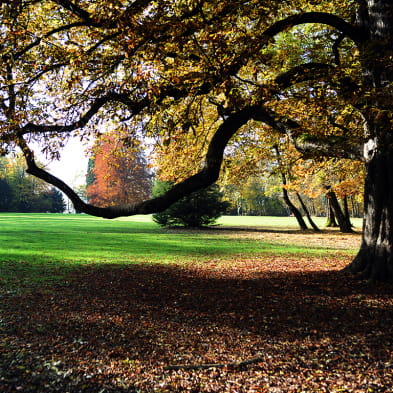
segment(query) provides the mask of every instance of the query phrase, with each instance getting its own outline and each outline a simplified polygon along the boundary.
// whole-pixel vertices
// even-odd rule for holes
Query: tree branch
[[[225,148],[228,142],[238,129],[248,122],[257,108],[255,107],[248,107],[227,117],[216,131],[209,145],[204,168],[196,174],[177,184],[163,195],[159,197],[132,204],[106,207],[98,207],[86,203],[64,182],[43,169],[38,167],[35,161],[33,152],[30,149],[23,138],[18,138],[18,145],[22,150],[28,167],[27,173],[31,174],[60,189],[72,202],[76,210],[92,215],[105,218],[113,218],[138,214],[147,214],[159,212],[164,210],[184,196],[212,184],[218,179],[223,158]]]
[[[125,94],[111,92],[98,98],[93,102],[88,111],[81,115],[79,119],[72,123],[67,125],[41,125],[29,123],[19,129],[16,135],[20,137],[29,133],[53,133],[51,132],[61,133],[70,132],[83,127],[87,125],[90,120],[103,106],[109,102],[120,102],[126,105],[128,109],[132,111],[134,115],[140,113],[149,104],[150,100],[146,97],[139,100],[132,100]]]
[[[299,136],[291,138],[297,150],[307,157],[318,155],[329,157],[344,158],[359,161],[364,161],[363,147],[360,143],[355,145],[349,138],[342,136],[329,136],[322,138],[317,138],[307,134],[303,134]]]
[[[345,34],[342,33],[335,41],[332,47],[332,49],[334,56],[336,65],[339,66],[341,65],[340,53],[339,52],[339,47],[341,43],[344,39],[345,38]]]
[[[164,370],[172,371],[183,370],[196,370],[214,368],[240,369],[245,367],[249,365],[259,363],[264,361],[264,358],[260,356],[257,356],[252,358],[244,360],[245,361],[226,363],[200,364],[200,365],[195,364],[183,365],[182,364],[178,365],[174,365],[164,366]]]
[[[285,89],[295,84],[311,80],[315,80],[329,75],[329,72],[335,69],[333,66],[323,63],[311,62],[309,63],[303,64],[296,66],[285,72],[281,73],[276,77],[274,81],[280,88]]]
[[[363,42],[368,38],[365,30],[349,23],[337,16],[329,13],[319,12],[305,12],[307,13],[296,14],[275,23],[270,27],[264,31],[264,35],[272,38],[276,35],[293,27],[298,25],[310,23],[318,23],[327,25],[335,28],[347,36],[358,44]]]
[[[86,22],[93,25],[93,21],[89,12],[88,12],[71,1],[69,0],[52,0],[52,1],[71,12],[73,14],[77,16]]]
[[[363,148],[361,144],[354,144],[348,137],[342,136],[338,136],[316,137],[306,133],[300,133],[302,128],[300,124],[293,120],[284,118],[273,111],[260,106],[255,112],[253,116],[254,120],[260,121],[268,125],[278,132],[287,135],[295,146],[297,150],[307,156],[313,156],[320,155],[328,157],[346,158],[360,161],[364,161],[363,152]]]
[[[14,52],[12,56],[13,60],[17,60],[18,59],[31,49],[37,46],[41,43],[43,39],[48,38],[57,33],[71,29],[71,28],[84,26],[87,25],[83,22],[76,22],[74,23],[68,24],[52,30],[45,34],[41,37],[39,37],[28,45],[22,49],[16,52]]]

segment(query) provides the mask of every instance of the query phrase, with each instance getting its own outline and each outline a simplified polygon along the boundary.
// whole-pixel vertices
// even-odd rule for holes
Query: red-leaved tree
[[[117,132],[113,132],[104,135],[97,141],[93,150],[93,155],[90,161],[87,185],[87,197],[89,202],[101,206],[109,206],[119,204],[131,204],[146,199],[150,196],[151,188],[151,174],[147,165],[147,161],[138,141],[134,140],[130,142],[122,137],[121,133]]]

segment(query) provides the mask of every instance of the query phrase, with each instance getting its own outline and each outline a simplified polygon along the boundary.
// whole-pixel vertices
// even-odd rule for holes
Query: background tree
[[[260,176],[250,177],[244,182],[240,181],[235,184],[225,184],[223,187],[224,198],[231,204],[228,214],[239,215],[264,216],[288,216],[288,212],[278,194],[275,190],[269,190],[269,185],[271,182],[261,174]]]
[[[0,211],[2,212],[11,211],[12,209],[13,194],[12,189],[9,184],[4,178],[0,178]]]
[[[213,224],[221,216],[226,212],[229,206],[228,202],[222,200],[223,196],[217,185],[213,185],[207,188],[202,189],[184,197],[172,205],[164,211],[153,215],[154,221],[165,227],[179,226],[194,227],[201,227]],[[169,182],[157,180],[154,185],[153,190],[153,196],[158,197],[165,194],[173,185]]]
[[[62,213],[66,210],[66,205],[63,197],[61,192],[55,188],[52,187],[47,193],[46,195],[50,202],[50,208],[49,212],[54,213]]]
[[[148,168],[146,159],[139,145],[138,141],[134,140],[130,143],[120,132],[113,132],[104,135],[97,141],[94,150],[94,155],[89,161],[86,181],[87,185],[86,191],[89,202],[102,206],[108,206],[118,204],[131,204],[150,197],[151,187],[151,174]]]
[[[2,157],[0,161],[0,211],[25,212],[49,212],[60,213],[65,210],[65,203],[61,192],[38,179],[27,174],[23,157],[19,155],[20,156]]]

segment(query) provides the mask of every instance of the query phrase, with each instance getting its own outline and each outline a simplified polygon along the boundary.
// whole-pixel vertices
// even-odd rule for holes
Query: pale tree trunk
[[[338,227],[338,225],[336,221],[334,212],[329,198],[326,198],[326,212],[327,220],[325,226],[328,227]]]

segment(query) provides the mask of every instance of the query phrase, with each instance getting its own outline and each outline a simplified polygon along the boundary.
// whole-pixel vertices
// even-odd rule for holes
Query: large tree
[[[30,173],[54,185],[67,194],[78,210],[95,215],[110,218],[126,215],[161,211],[185,195],[215,182],[219,175],[225,149],[234,134],[251,121],[263,123],[276,132],[289,136],[298,150],[306,154],[319,154],[363,160],[366,164],[365,217],[361,250],[348,269],[371,278],[393,280],[393,178],[391,169],[393,162],[392,123],[393,43],[393,2],[389,0],[291,1],[227,0],[163,1],[141,0],[14,0],[1,3],[0,47],[2,63],[0,74],[0,116],[2,148],[4,152],[16,145],[23,150]],[[188,133],[191,140],[203,131],[205,142],[199,152],[206,157],[196,172],[177,184],[163,196],[124,206],[98,207],[84,203],[66,184],[37,165],[29,141],[39,141],[45,152],[55,157],[69,135],[76,135],[84,141],[109,122],[125,123],[130,129],[156,139],[158,143],[169,145],[182,133]],[[296,51],[305,51],[294,64],[292,56],[274,45],[284,35],[296,37],[293,42],[303,42]],[[321,109],[309,111],[312,106]]]

